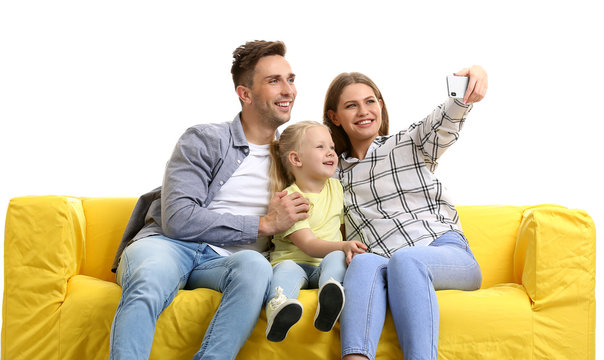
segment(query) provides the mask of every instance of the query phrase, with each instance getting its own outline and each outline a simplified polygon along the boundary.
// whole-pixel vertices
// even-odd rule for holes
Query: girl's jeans
[[[270,301],[276,294],[276,287],[279,286],[283,288],[283,294],[288,298],[297,298],[299,294],[299,289],[314,288],[319,288],[331,278],[341,283],[344,279],[344,275],[346,271],[346,264],[345,253],[341,251],[333,251],[324,257],[319,266],[310,265],[308,264],[296,263],[291,260],[286,260],[275,265],[273,269],[273,278],[268,298]]]

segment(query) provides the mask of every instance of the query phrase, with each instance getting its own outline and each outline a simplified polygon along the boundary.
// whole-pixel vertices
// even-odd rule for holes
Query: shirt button
[[[241,160],[238,159],[237,162],[239,164],[241,164]]]
[[[222,185],[224,184],[224,181],[221,181],[219,182],[221,186]]]

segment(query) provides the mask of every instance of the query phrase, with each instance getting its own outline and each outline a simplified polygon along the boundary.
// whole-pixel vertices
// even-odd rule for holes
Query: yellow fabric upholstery
[[[449,290],[437,292],[440,309],[439,359],[593,359],[595,355],[595,230],[593,222],[585,212],[552,205],[527,207],[507,206],[458,206],[462,226],[483,272],[482,289],[470,292]],[[108,358],[110,326],[122,292],[110,270],[115,251],[136,199],[132,198],[78,198],[55,196],[37,196],[12,199],[8,208],[5,231],[5,285],[3,302],[2,359],[104,359]],[[150,359],[190,359],[199,347],[206,329],[220,301],[220,293],[208,289],[182,290],[158,320]],[[318,332],[312,325],[318,290],[302,290],[299,299],[304,305],[304,315],[282,343],[270,343],[265,338],[266,317],[263,311],[253,332],[237,359],[338,359],[340,355],[339,324],[329,333]],[[392,318],[388,314],[376,357],[381,360],[402,358]]]

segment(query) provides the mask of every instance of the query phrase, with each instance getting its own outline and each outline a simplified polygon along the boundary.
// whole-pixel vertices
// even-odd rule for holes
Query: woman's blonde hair
[[[329,119],[329,111],[337,112],[337,107],[342,93],[347,86],[358,83],[367,85],[372,89],[377,99],[382,101],[382,107],[381,114],[382,122],[378,132],[378,136],[388,135],[389,129],[389,119],[386,104],[380,91],[376,84],[367,76],[361,73],[354,72],[342,73],[335,77],[328,88],[325,98],[323,114],[323,123],[330,128],[335,146],[336,152],[339,156],[342,152],[346,152],[350,153],[351,149],[350,139],[341,126],[337,126]]]
[[[295,179],[291,170],[291,165],[289,161],[289,153],[292,151],[299,151],[302,141],[308,129],[315,127],[324,127],[330,130],[327,126],[315,121],[302,121],[290,125],[285,129],[277,140],[273,140],[269,147],[271,158],[269,174],[270,180],[270,189],[271,193],[281,191],[293,183]]]

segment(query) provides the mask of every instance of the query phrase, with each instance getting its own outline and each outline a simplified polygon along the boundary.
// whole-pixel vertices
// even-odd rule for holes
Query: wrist
[[[259,218],[258,231],[258,238],[273,235],[270,231],[270,226],[268,225],[269,221],[265,218],[267,217],[265,216]]]

